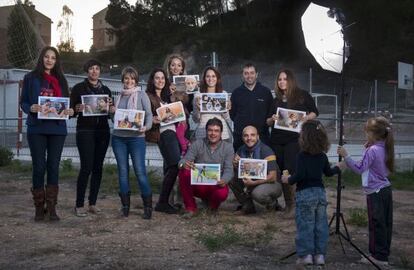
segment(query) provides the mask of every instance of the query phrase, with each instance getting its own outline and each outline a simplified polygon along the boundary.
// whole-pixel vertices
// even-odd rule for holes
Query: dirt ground
[[[132,199],[133,208],[128,219],[120,217],[120,202],[118,196],[101,194],[97,205],[104,211],[98,215],[90,215],[85,218],[75,217],[73,213],[75,194],[75,180],[62,182],[58,206],[61,222],[33,222],[34,208],[31,198],[29,178],[2,172],[0,176],[0,269],[198,269],[295,269],[295,256],[279,262],[280,258],[294,251],[295,225],[293,220],[282,220],[276,213],[262,209],[254,216],[242,216],[233,211],[237,205],[232,197],[221,207],[218,215],[214,216],[203,213],[189,220],[176,215],[168,215],[155,212],[151,220],[143,220],[140,216],[142,212],[141,201],[135,193]],[[413,223],[414,217],[414,192],[394,191],[394,227],[391,262],[393,269],[413,269],[414,247]],[[357,263],[361,256],[344,240],[345,255],[336,234],[330,237],[326,269],[373,269],[375,268]],[[200,241],[200,235],[223,233],[229,228],[241,238],[238,242],[217,251],[210,251]],[[359,189],[344,189],[342,204],[346,220],[349,208],[365,208],[365,200]],[[364,251],[367,251],[367,228],[351,226],[347,226],[353,242]],[[328,188],[329,207],[329,217],[331,217],[336,203],[336,191]]]

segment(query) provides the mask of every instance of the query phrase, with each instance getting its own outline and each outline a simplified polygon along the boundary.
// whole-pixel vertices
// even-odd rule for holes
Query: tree
[[[72,27],[73,11],[66,5],[64,5],[62,9],[61,19],[59,20],[57,25],[57,29],[60,33],[60,41],[57,46],[58,50],[62,52],[73,52],[74,50],[74,42],[72,34]]]
[[[8,36],[7,53],[8,60],[14,67],[24,68],[28,67],[36,61],[38,48],[37,41],[38,41],[36,33],[33,26],[34,17],[33,10],[30,6],[31,2],[26,0],[24,4],[19,0],[18,0],[11,13],[8,19],[7,36]]]

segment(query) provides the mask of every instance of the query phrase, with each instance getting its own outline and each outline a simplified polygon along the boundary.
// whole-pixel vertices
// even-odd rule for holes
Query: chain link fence
[[[377,115],[383,115],[391,120],[395,133],[397,149],[397,158],[414,157],[414,140],[410,132],[414,125],[414,104],[413,91],[397,89],[395,82],[371,81],[364,81],[351,78],[347,78],[345,82],[345,93],[346,91],[344,122],[344,139],[349,144],[361,145],[365,139],[363,128],[364,124],[368,118]],[[18,69],[0,70],[0,145],[10,148],[20,159],[30,159],[30,154],[25,136],[25,114],[19,121],[18,106],[20,83],[27,71]],[[295,72],[300,87],[310,92],[313,96],[320,112],[319,118],[325,125],[332,143],[338,142],[339,107],[339,95],[342,85],[340,75],[329,73],[322,71],[303,70],[292,68]],[[242,69],[244,62],[224,57],[219,59],[216,54],[205,54],[193,59],[188,69],[189,74],[201,74],[205,67],[215,64],[221,72],[224,89],[230,93],[242,83]],[[276,72],[285,65],[277,64],[254,63],[259,73],[259,82],[274,90]],[[67,121],[69,134],[66,140],[62,159],[72,158],[75,163],[78,159],[78,153],[75,140],[76,124],[76,119],[71,119]],[[147,144],[147,165],[162,166],[162,158],[156,145]],[[118,78],[102,78],[103,83],[110,88],[114,96],[118,95],[120,89],[122,89],[122,84]],[[85,77],[67,74],[67,78],[70,88],[82,81]],[[108,163],[114,163],[114,156],[111,148],[109,148],[106,159]],[[148,75],[143,74],[140,83],[145,89],[145,81]],[[18,134],[18,125],[22,124],[22,136]],[[332,150],[329,155],[334,156]],[[18,143],[20,138],[22,144]]]

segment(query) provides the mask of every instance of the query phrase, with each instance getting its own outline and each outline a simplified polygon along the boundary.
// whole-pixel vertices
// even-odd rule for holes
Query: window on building
[[[112,33],[108,33],[108,41],[111,42],[114,40],[114,34]]]

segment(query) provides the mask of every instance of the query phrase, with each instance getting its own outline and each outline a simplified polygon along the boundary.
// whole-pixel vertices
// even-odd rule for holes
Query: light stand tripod
[[[345,253],[344,247],[342,243],[342,239],[346,240],[354,249],[369,261],[372,265],[378,269],[382,269],[378,265],[373,262],[358,246],[353,243],[349,234],[343,215],[341,211],[341,198],[342,190],[344,187],[342,184],[342,174],[340,171],[337,177],[337,192],[336,209],[329,223],[330,229],[335,219],[335,229],[329,233],[332,235],[336,235],[341,245],[343,252]],[[344,143],[343,139],[344,131],[343,123],[344,117],[344,111],[345,89],[345,71],[346,48],[345,29],[354,24],[354,23],[342,28],[342,31],[344,40],[343,45],[342,66],[341,79],[340,102],[339,140],[339,144],[341,147]],[[342,223],[345,233],[340,230],[341,224]],[[337,16],[336,12],[339,11],[334,11],[335,16],[344,18],[342,16]],[[339,161],[340,163],[343,157],[339,156]],[[343,25],[342,23],[339,24]]]
[[[343,215],[341,211],[341,196],[343,187],[342,182],[342,175],[340,172],[338,175],[337,190],[337,194],[336,209],[329,223],[329,229],[335,219],[335,229],[329,233],[332,235],[336,235],[341,245],[343,251],[345,254],[345,250],[342,241],[342,239],[346,241],[360,254],[364,257],[377,269],[382,269],[374,262],[356,245],[352,241],[347,228]],[[344,143],[343,140],[344,130],[343,123],[344,117],[345,83],[345,66],[347,50],[347,44],[345,34],[345,30],[349,27],[355,24],[355,23],[345,26],[345,17],[341,10],[335,8],[331,8],[328,12],[328,17],[336,19],[336,22],[341,26],[341,30],[343,39],[342,56],[341,82],[340,97],[340,107],[339,144],[341,147]],[[280,260],[286,259],[297,253],[293,252],[281,258]],[[341,225],[342,223],[345,233],[341,232]],[[339,161],[343,160],[339,156]]]

